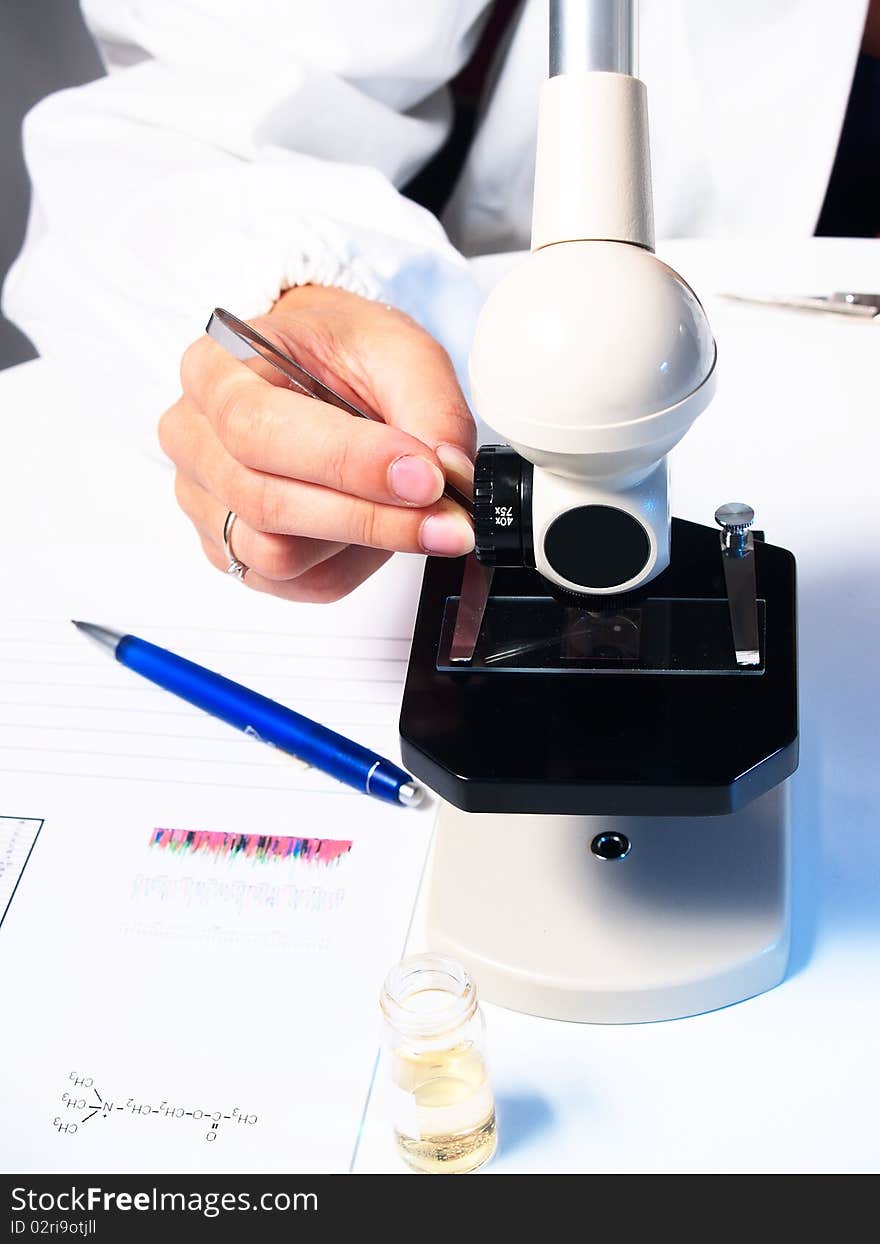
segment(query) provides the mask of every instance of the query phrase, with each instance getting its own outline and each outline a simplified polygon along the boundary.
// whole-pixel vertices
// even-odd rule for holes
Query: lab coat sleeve
[[[471,52],[486,0],[421,0],[419,7],[390,0],[325,0],[321,6],[296,0],[197,0],[183,7],[177,0],[89,0],[83,8],[109,70],[107,78],[45,98],[26,118],[23,140],[32,186],[32,206],[25,245],[4,286],[3,310],[74,383],[111,388],[117,402],[114,421],[125,436],[134,422],[152,445],[158,414],[177,396],[179,355],[199,335],[214,304],[247,318],[266,311],[284,289],[309,282],[335,286],[401,306],[440,338],[460,367],[479,297],[465,263],[432,215],[400,194],[399,189],[444,141],[451,117],[446,83]]]

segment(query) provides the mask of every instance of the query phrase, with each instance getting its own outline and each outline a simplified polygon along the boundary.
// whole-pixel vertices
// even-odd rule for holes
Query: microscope
[[[789,940],[789,778],[797,766],[797,681],[794,558],[753,528],[754,512],[742,502],[719,505],[713,526],[670,518],[667,455],[712,399],[717,349],[703,307],[688,283],[655,255],[646,92],[635,72],[637,32],[634,0],[550,0],[550,73],[540,97],[531,253],[496,286],[482,309],[469,358],[473,407],[505,443],[484,445],[477,456],[474,493],[475,554],[457,561],[427,561],[399,725],[404,761],[440,798],[428,901],[428,944],[466,964],[484,998],[513,1009],[560,1019],[619,1024],[683,1017],[740,1001],[777,985],[786,971]]]

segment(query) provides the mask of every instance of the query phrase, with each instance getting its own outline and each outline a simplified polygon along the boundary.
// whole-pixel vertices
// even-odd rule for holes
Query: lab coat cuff
[[[255,290],[248,316],[268,313],[284,293],[293,288],[312,285],[341,289],[371,300],[379,299],[383,292],[382,282],[368,263],[344,244],[334,247],[329,239],[316,236],[312,245],[298,248],[268,279],[259,293]],[[298,230],[300,237],[305,230]]]

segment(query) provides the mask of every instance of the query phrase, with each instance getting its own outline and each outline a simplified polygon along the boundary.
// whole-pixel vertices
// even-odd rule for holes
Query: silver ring
[[[248,569],[246,565],[237,559],[231,547],[231,537],[232,529],[237,518],[236,512],[230,510],[227,514],[223,528],[223,543],[228,559],[228,563],[225,573],[236,578],[239,582],[243,582]]]

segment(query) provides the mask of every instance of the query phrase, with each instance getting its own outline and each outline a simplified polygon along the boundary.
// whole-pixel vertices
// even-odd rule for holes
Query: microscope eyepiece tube
[[[609,72],[635,77],[638,71],[638,0],[550,0],[549,73],[551,77],[568,73]]]

